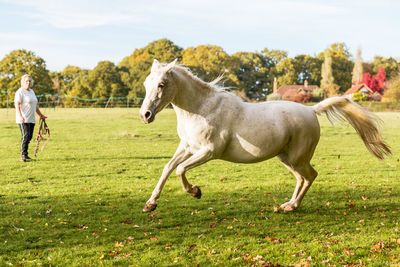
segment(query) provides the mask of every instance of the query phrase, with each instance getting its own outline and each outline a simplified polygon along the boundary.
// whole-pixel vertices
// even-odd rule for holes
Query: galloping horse
[[[183,190],[197,198],[201,198],[201,192],[200,188],[189,183],[185,174],[188,170],[214,159],[220,159],[238,163],[251,163],[263,161],[276,156],[296,177],[297,183],[293,194],[290,200],[279,207],[285,212],[291,212],[298,208],[304,196],[317,176],[317,171],[309,164],[320,137],[320,126],[316,115],[326,113],[329,118],[336,117],[340,119],[344,118],[354,127],[369,151],[379,159],[383,159],[385,155],[391,154],[391,150],[382,140],[374,118],[370,113],[346,97],[331,97],[313,106],[305,106],[298,103],[287,101],[270,101],[262,103],[248,103],[244,102],[218,85],[218,80],[210,83],[205,82],[197,77],[187,68],[176,63],[176,60],[168,64],[154,60],[150,73],[144,83],[146,90],[146,95],[140,110],[140,115],[144,123],[151,123],[158,112],[171,103],[176,113],[177,119],[177,130],[181,141],[174,155],[164,168],[161,176],[150,198],[142,211],[149,212],[155,210],[157,205],[156,201],[159,197],[169,175],[176,167],[176,173],[182,183]]]

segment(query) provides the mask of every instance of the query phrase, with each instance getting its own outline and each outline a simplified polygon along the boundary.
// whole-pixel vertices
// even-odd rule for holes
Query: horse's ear
[[[176,58],[175,60],[167,65],[167,72],[170,72],[172,69],[176,64],[178,59]]]
[[[151,71],[152,72],[155,70],[159,69],[160,65],[159,61],[156,59],[154,59],[153,62],[152,66]]]

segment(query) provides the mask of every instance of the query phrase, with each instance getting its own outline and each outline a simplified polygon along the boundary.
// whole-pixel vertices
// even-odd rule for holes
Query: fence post
[[[111,97],[109,97],[105,107],[106,109],[111,99]]]

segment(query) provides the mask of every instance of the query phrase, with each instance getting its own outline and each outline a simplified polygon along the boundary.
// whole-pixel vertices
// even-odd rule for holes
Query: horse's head
[[[155,59],[152,66],[151,72],[147,77],[144,84],[146,91],[146,95],[140,110],[139,113],[144,123],[151,123],[154,119],[156,114],[159,112],[172,101],[175,95],[176,91],[176,87],[174,82],[171,78],[171,71],[177,61],[177,58],[172,62],[168,64],[160,63]]]

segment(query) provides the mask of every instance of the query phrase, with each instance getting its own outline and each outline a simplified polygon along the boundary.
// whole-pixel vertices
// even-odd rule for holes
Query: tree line
[[[313,56],[307,55],[298,55],[290,58],[287,51],[266,48],[259,52],[240,52],[230,55],[225,52],[222,47],[214,45],[201,45],[184,49],[178,46],[168,39],[160,39],[150,43],[145,47],[134,50],[132,54],[124,58],[117,65],[109,61],[101,61],[92,69],[83,69],[76,66],[68,66],[60,72],[51,72],[47,69],[45,60],[38,56],[34,52],[25,50],[15,50],[6,55],[0,62],[0,92],[10,91],[14,92],[20,87],[19,82],[21,76],[26,73],[30,74],[35,81],[34,87],[36,94],[52,94],[73,96],[90,99],[99,99],[113,97],[127,97],[131,99],[143,98],[145,94],[143,83],[150,70],[154,57],[161,62],[170,62],[177,58],[180,63],[188,67],[198,76],[206,81],[210,81],[224,74],[224,85],[245,95],[250,99],[264,100],[266,96],[272,92],[274,77],[279,85],[288,85],[303,84],[306,79],[310,85],[326,86],[342,93],[352,86],[352,78],[354,77],[356,60],[353,59],[345,43],[335,43],[331,45],[324,51]],[[361,62],[363,71],[375,76],[380,68],[384,68],[387,80],[398,76],[400,64],[396,59],[376,56],[372,62]],[[6,97],[4,93],[0,95],[0,105],[5,106]],[[72,106],[71,99],[65,99],[63,105]],[[329,67],[325,66],[329,57]],[[328,78],[326,71],[332,73]]]

